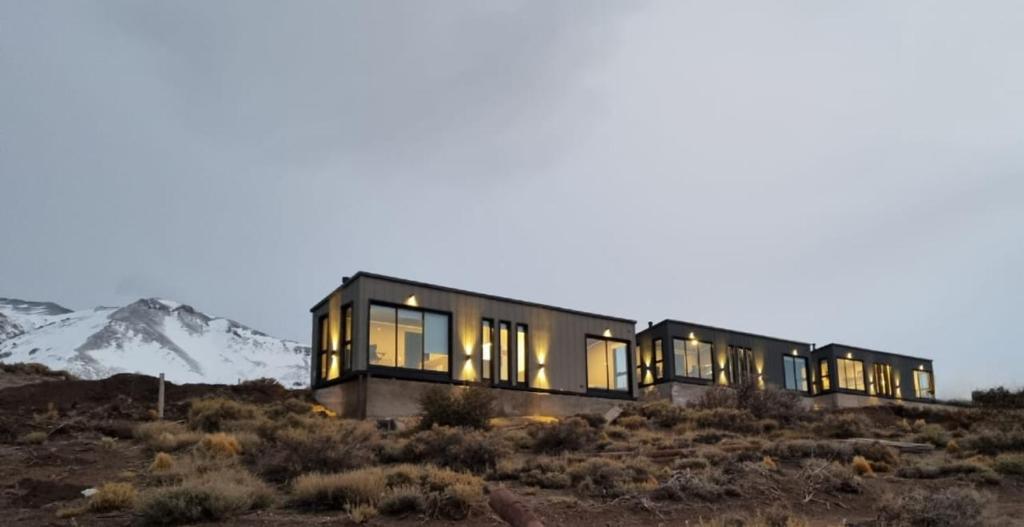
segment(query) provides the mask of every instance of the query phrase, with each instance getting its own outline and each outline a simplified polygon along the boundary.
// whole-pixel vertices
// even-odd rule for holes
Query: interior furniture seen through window
[[[783,357],[784,375],[785,389],[803,392],[808,392],[808,378],[807,359],[799,356],[785,355]]]
[[[845,358],[837,358],[838,387],[842,389],[860,391],[865,391],[864,376],[864,366],[863,361]]]
[[[674,372],[675,377],[680,377],[713,380],[712,349],[712,344],[694,339],[685,340],[680,338],[673,338]]]
[[[370,304],[370,316],[369,361],[371,365],[437,372],[449,372],[449,315],[411,308]]]
[[[587,389],[628,392],[630,388],[628,357],[628,344],[624,342],[608,339],[593,337],[586,337],[587,375]]]

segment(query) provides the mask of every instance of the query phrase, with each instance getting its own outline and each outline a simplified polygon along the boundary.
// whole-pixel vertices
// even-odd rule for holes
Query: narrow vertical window
[[[524,386],[528,384],[527,364],[528,350],[528,330],[526,324],[517,324],[516,329],[516,383]]]
[[[894,397],[894,390],[892,370],[892,366],[884,363],[873,363],[874,391],[876,395],[887,397]]]
[[[423,331],[423,312],[405,309],[398,309],[398,338],[397,342],[398,352],[398,367],[413,369],[422,369],[424,352]]]
[[[318,321],[318,330],[319,336],[318,349],[319,371],[319,378],[321,381],[328,380],[329,370],[330,352],[329,315],[322,315]]]
[[[686,376],[687,369],[686,352],[686,347],[684,339],[673,338],[673,374],[677,377],[681,377]]]
[[[353,369],[352,358],[353,336],[353,319],[352,321],[353,312],[352,305],[347,305],[342,310],[342,344],[343,354],[342,369],[345,371],[350,371]]]
[[[653,342],[654,352],[653,363],[654,375],[657,380],[663,379],[664,375],[663,362],[663,345],[661,339],[655,339]]]
[[[737,346],[729,346],[727,350],[727,375],[729,384],[737,384],[749,381],[753,378],[754,372],[754,364],[751,349]]]
[[[829,367],[829,363],[828,359],[821,359],[819,362],[819,374],[821,381],[821,387],[823,392],[830,391],[831,387],[831,383]]]
[[[424,316],[424,326],[425,330],[424,341],[423,369],[430,371],[447,372],[449,368],[449,316],[440,314],[427,312]]]
[[[499,350],[498,355],[499,365],[499,381],[503,383],[508,383],[510,379],[510,368],[509,364],[510,352],[510,333],[509,323],[503,321],[499,323]]]
[[[481,379],[486,381],[492,379],[492,361],[494,324],[492,320],[487,319],[483,319],[481,325],[481,362],[480,371]]]

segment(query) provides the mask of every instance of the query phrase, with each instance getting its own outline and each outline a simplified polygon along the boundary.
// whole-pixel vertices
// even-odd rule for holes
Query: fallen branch
[[[491,490],[489,498],[489,505],[499,517],[513,527],[545,527],[541,521],[526,505],[518,496],[502,486],[495,489]]]

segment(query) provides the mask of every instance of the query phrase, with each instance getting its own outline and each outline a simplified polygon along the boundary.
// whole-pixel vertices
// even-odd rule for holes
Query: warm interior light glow
[[[418,301],[415,295],[416,294],[412,294],[407,297],[407,298],[404,303],[409,306],[418,307]]]

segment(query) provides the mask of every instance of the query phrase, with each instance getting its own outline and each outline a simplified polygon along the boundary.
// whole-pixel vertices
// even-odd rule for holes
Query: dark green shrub
[[[975,405],[986,408],[992,408],[1007,409],[1011,408],[1018,409],[1024,409],[1024,388],[1013,391],[1007,389],[1004,387],[1001,386],[982,390],[976,390],[972,392],[972,400]]]
[[[453,389],[434,386],[424,392],[419,401],[421,412],[420,429],[428,430],[434,426],[451,426],[484,429],[488,428],[490,419],[494,416],[493,404],[495,397],[491,391],[485,388],[477,387],[472,387],[465,389]]]

